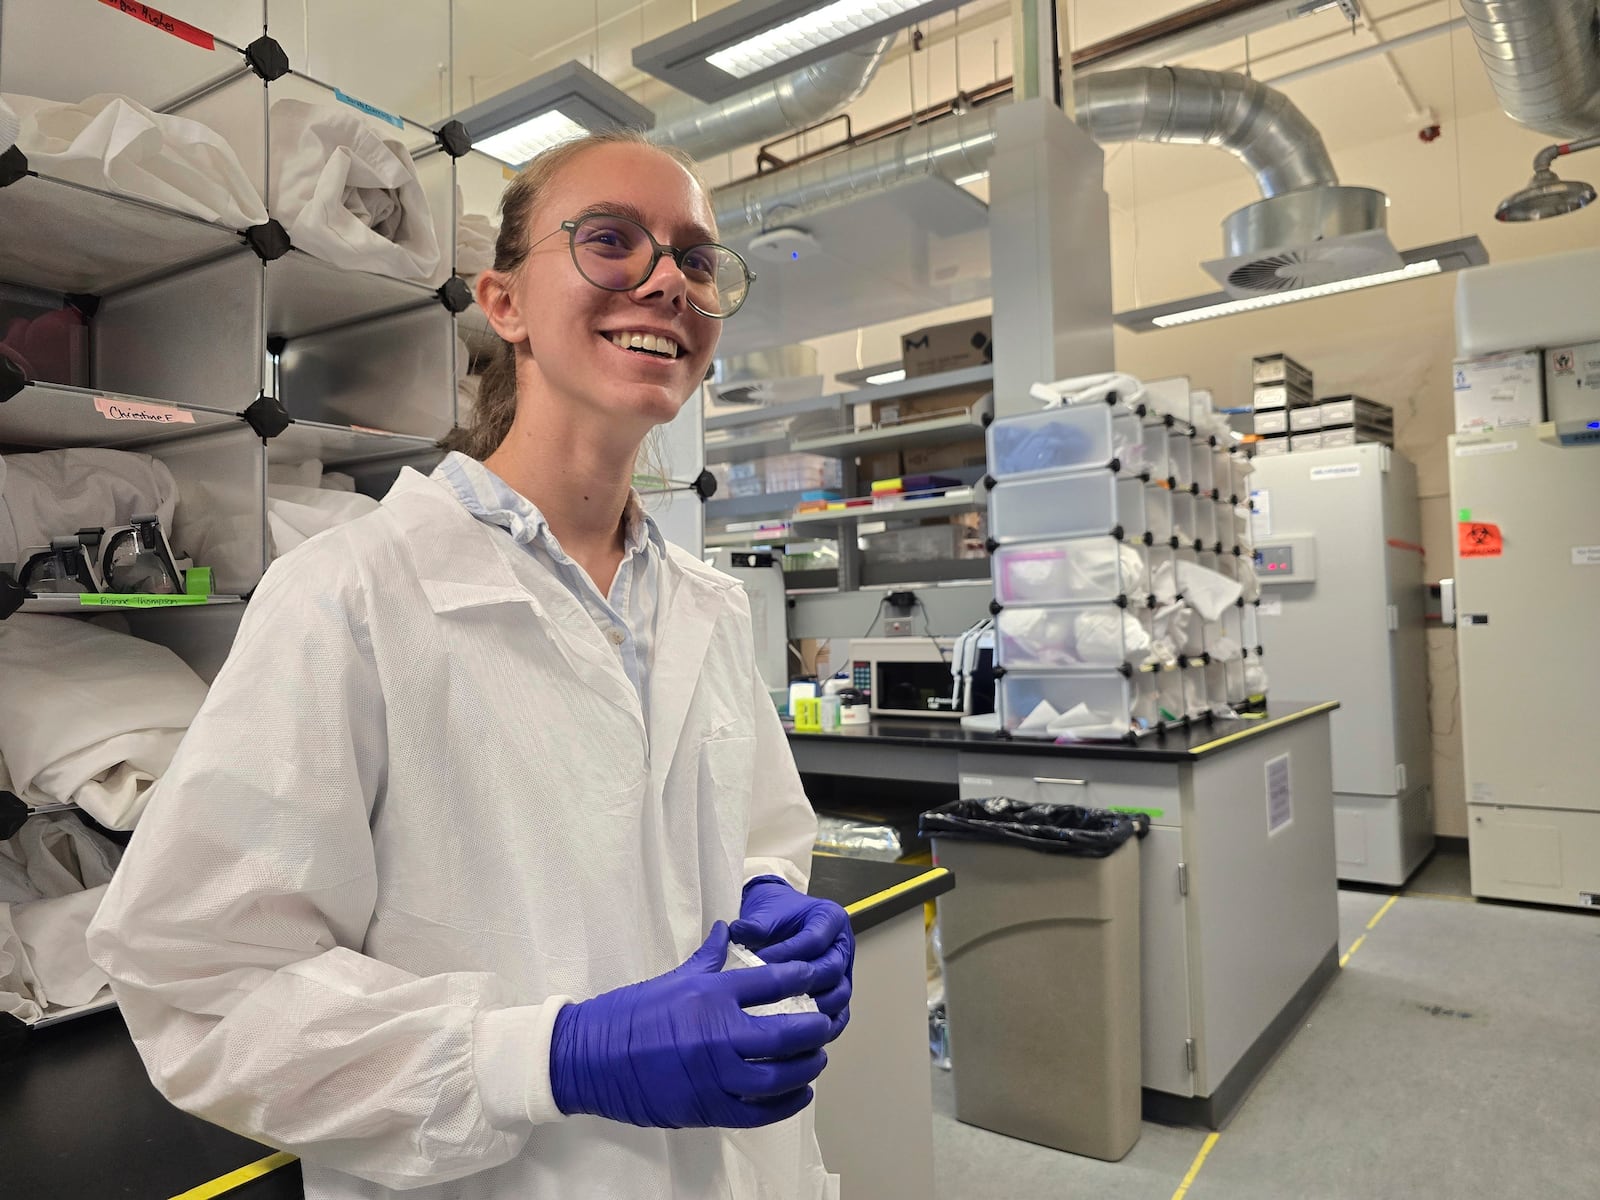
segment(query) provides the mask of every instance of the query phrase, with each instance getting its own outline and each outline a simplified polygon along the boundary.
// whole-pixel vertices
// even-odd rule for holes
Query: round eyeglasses
[[[754,277],[744,260],[732,249],[716,243],[703,243],[681,249],[659,243],[647,229],[628,217],[598,213],[564,222],[546,238],[563,231],[568,233],[572,259],[580,274],[593,285],[606,291],[633,291],[650,278],[664,254],[672,258],[687,281],[687,301],[699,314],[721,320],[732,316],[744,302]]]

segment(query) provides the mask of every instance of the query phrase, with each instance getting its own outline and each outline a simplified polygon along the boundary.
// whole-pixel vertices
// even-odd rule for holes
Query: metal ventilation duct
[[[875,75],[896,37],[892,34],[869,45],[857,47],[711,106],[687,97],[658,111],[651,138],[659,144],[674,146],[696,157],[707,157],[771,139],[818,123],[857,100]]]
[[[1341,186],[1319,133],[1289,99],[1272,88],[1243,76],[1199,70],[1141,68],[1102,73],[1080,80],[1075,89],[1078,123],[1098,141],[1159,141],[1214,145],[1238,156],[1252,170],[1265,199],[1230,216],[1224,224],[1225,260],[1210,265],[1231,293],[1244,296],[1322,283],[1397,267],[1401,263],[1385,232],[1386,202],[1381,192]],[[773,218],[791,224],[806,213],[847,203],[922,174],[957,179],[983,172],[995,148],[995,106],[943,119],[717,191],[714,198],[721,235],[735,238],[767,227]]]
[[[1600,29],[1594,0],[1462,0],[1462,6],[1492,85],[1505,112],[1520,123],[1558,138],[1575,138],[1600,133]]]

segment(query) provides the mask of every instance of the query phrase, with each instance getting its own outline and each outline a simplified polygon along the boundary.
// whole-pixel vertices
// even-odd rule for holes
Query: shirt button
[[[618,646],[622,645],[626,638],[626,636],[623,631],[616,629],[612,629],[607,636],[613,644]]]

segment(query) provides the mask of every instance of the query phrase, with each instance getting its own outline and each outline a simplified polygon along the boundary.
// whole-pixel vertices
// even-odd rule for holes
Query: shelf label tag
[[[136,608],[157,608],[206,604],[207,597],[202,595],[170,594],[113,594],[81,593],[78,598],[81,606],[88,607]]]
[[[405,129],[404,121],[368,103],[351,96],[339,89],[335,89],[335,97],[341,102],[398,128]]]
[[[1358,462],[1313,468],[1310,473],[1310,479],[1314,481],[1355,477],[1360,476],[1362,472],[1362,464]]]
[[[135,18],[152,27],[179,38],[204,50],[212,51],[216,48],[213,36],[205,31],[170,16],[145,4],[124,0],[99,0],[105,5]]]
[[[1265,766],[1268,828],[1269,836],[1276,834],[1293,823],[1293,807],[1291,755],[1285,754],[1268,761]]]
[[[95,407],[107,420],[120,421],[135,421],[148,423],[172,425],[179,424],[195,424],[194,413],[170,406],[118,400],[103,396],[95,398]]]
[[[1586,565],[1600,566],[1600,546],[1575,546],[1571,548],[1571,561],[1573,566]]]

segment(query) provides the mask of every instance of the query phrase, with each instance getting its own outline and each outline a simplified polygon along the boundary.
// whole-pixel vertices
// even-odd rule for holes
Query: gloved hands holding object
[[[806,962],[794,961],[723,973],[730,940],[728,925],[718,921],[705,942],[683,965],[664,975],[567,1006],[555,1018],[549,1066],[553,1096],[562,1113],[595,1115],[642,1127],[667,1128],[715,1127],[754,1128],[784,1120],[802,1111],[812,1100],[811,1084],[827,1064],[822,1046],[833,1036],[829,1019],[820,1013],[752,1017],[743,1011],[810,992],[823,972]]]
[[[848,1025],[855,943],[847,914],[839,904],[802,894],[777,876],[761,876],[745,885],[739,919],[730,927],[733,940],[758,954],[767,964],[808,962],[818,971],[811,991],[820,1012],[833,1020],[832,1041]]]

